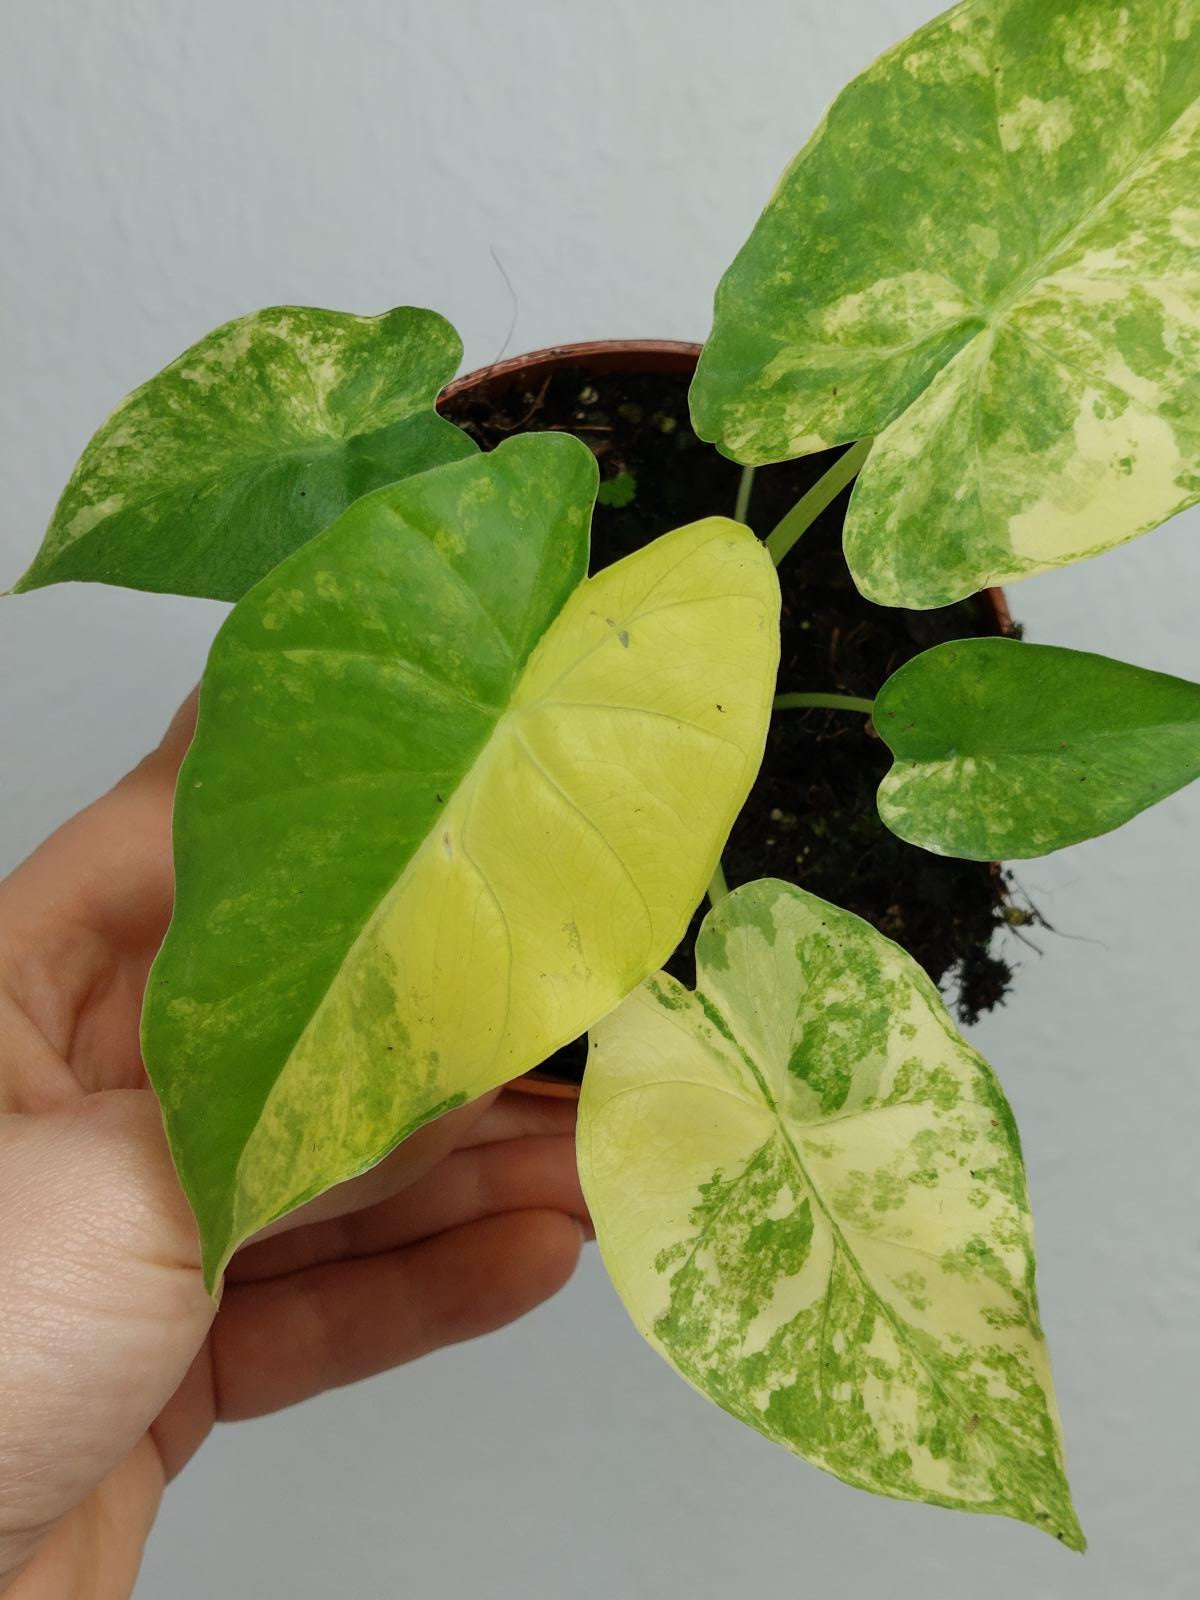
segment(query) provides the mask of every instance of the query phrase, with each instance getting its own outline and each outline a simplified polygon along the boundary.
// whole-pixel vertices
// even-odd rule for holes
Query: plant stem
[[[734,521],[745,524],[747,516],[756,468],[751,465],[743,466],[738,488],[733,516]]]
[[[707,893],[710,903],[715,907],[729,892],[721,862],[719,858],[708,887]]]
[[[869,716],[873,713],[874,702],[868,699],[835,693],[796,692],[777,695],[773,701],[773,708],[778,710],[807,708],[812,707],[860,712]]]
[[[767,549],[777,566],[807,528],[859,471],[869,452],[874,439],[866,438],[859,441],[841,455],[835,463],[783,518],[766,541]],[[870,715],[873,709],[873,701],[838,694],[793,693],[775,696],[774,709],[817,707],[855,711]],[[734,510],[734,521],[746,523],[756,468],[748,464],[742,469]],[[729,893],[722,865],[718,859],[707,890],[708,900],[714,906]]]
[[[865,461],[874,441],[869,437],[858,441],[842,454],[828,470],[785,515],[768,537],[765,544],[777,567],[809,526],[858,473]]]

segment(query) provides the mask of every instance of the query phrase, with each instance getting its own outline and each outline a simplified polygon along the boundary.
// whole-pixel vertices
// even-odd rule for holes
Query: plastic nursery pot
[[[470,431],[482,432],[485,446],[511,433],[547,426],[574,429],[602,457],[605,447],[605,428],[582,422],[545,420],[540,415],[547,393],[556,379],[569,378],[575,394],[586,402],[593,382],[622,377],[634,381],[659,376],[687,382],[694,372],[701,348],[698,344],[666,340],[583,341],[552,347],[500,361],[456,379],[440,395],[437,407]],[[521,1092],[565,1098],[578,1098],[579,1086],[576,1073],[567,1078],[550,1062],[508,1085]],[[986,609],[984,624],[998,635],[1009,635],[1015,630],[1002,589],[990,587],[980,597]],[[705,506],[699,516],[726,507]],[[647,529],[647,538],[662,529]]]

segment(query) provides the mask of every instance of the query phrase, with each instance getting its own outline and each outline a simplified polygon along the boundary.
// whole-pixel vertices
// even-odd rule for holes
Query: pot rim
[[[437,406],[476,389],[485,394],[494,387],[503,387],[517,377],[546,378],[561,369],[590,366],[598,372],[639,370],[662,373],[688,373],[693,371],[703,348],[700,342],[641,338],[574,341],[542,348],[494,362],[457,377],[438,395]],[[981,591],[993,612],[999,637],[1011,637],[1016,630],[1003,588],[989,585]]]
[[[438,405],[467,391],[503,383],[519,375],[548,373],[563,368],[592,365],[599,371],[626,370],[635,365],[651,371],[688,371],[698,361],[702,348],[699,342],[653,339],[577,341],[541,348],[525,354],[506,358],[473,370],[452,380],[438,397]]]

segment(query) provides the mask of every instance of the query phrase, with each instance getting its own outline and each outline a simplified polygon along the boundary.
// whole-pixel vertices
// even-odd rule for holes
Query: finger
[[[530,1137],[457,1152],[404,1196],[349,1221],[359,1254],[399,1247],[481,1218],[512,1211],[549,1209],[564,1212],[587,1224],[588,1213],[578,1174],[574,1138],[570,1135]]]
[[[463,1143],[484,1143],[542,1135],[574,1134],[578,1104],[573,1100],[548,1098],[521,1092],[503,1091],[497,1098]]]
[[[406,1190],[437,1165],[453,1150],[468,1140],[478,1121],[485,1115],[494,1097],[494,1092],[446,1114],[416,1130],[366,1173],[337,1185],[262,1229],[246,1248],[254,1247],[260,1242],[366,1209]]]
[[[231,1285],[213,1330],[213,1380],[218,1417],[228,1420],[265,1414],[508,1324],[554,1294],[570,1277],[581,1250],[582,1234],[574,1220],[554,1211],[534,1210],[487,1218],[400,1250],[365,1259],[319,1266],[257,1285]]]
[[[490,1216],[518,1210],[553,1209],[572,1215],[588,1226],[586,1206],[579,1183],[573,1139],[570,1135],[533,1137],[455,1151],[411,1187],[370,1208],[255,1243],[234,1257],[227,1274],[227,1283],[260,1281],[326,1262],[375,1255]]]
[[[368,1172],[339,1185],[263,1229],[247,1248],[255,1248],[261,1241],[370,1208],[409,1188],[453,1149],[476,1147],[533,1136],[573,1134],[575,1123],[574,1102],[545,1100],[529,1095],[492,1091],[414,1132]]]
[[[174,715],[157,747],[144,757],[122,782],[127,784],[137,782],[168,785],[173,788],[181,765],[194,736],[197,718],[200,690],[198,685],[187,696]]]
[[[143,946],[152,954],[169,918],[173,891],[171,856],[171,804],[178,770],[194,731],[198,691],[194,691],[178,710],[160,744],[109,792],[62,825],[0,885],[0,914],[23,948],[45,950],[45,960],[57,970],[67,969],[59,988],[69,993],[77,989],[95,964],[94,944],[103,952]],[[76,975],[70,968],[80,963],[86,971]]]

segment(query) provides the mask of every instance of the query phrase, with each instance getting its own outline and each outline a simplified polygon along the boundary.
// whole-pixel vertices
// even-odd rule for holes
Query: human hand
[[[121,1600],[130,1594],[164,1484],[189,1459],[217,1420],[256,1416],[501,1326],[555,1293],[575,1268],[586,1219],[573,1154],[574,1106],[513,1093],[488,1096],[418,1131],[378,1167],[277,1223],[233,1257],[219,1313],[203,1287],[195,1225],[171,1165],[156,1101],[148,1089],[137,1042],[145,977],[167,925],[171,903],[170,811],[176,775],[194,725],[194,700],[180,711],[160,748],[105,797],[69,822],[0,886],[0,1589],[22,1600]]]

